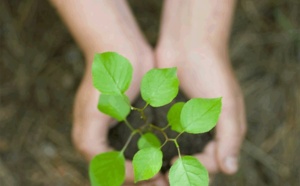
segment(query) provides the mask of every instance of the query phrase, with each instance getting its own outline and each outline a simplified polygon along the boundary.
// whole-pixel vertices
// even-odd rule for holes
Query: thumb
[[[206,168],[210,174],[210,175],[213,174],[217,173],[219,170],[219,168],[215,158],[216,150],[216,142],[214,141],[210,141],[206,146],[203,152],[194,155]]]
[[[93,88],[90,80],[84,79],[81,84],[76,95],[74,104],[74,108],[72,134],[73,143],[77,149],[87,160],[91,160],[94,156],[100,153],[110,150],[107,140],[107,136],[111,120],[110,117],[98,111],[97,106],[99,96],[99,92]]]
[[[217,148],[216,154],[219,167],[221,171],[227,174],[234,174],[238,169],[238,160],[240,148],[244,137],[246,128],[245,125],[245,119],[243,107],[235,107],[238,109],[224,109],[219,122],[216,129],[216,134]]]
[[[126,166],[126,172],[125,170],[126,174],[126,177],[125,184],[130,184],[134,183],[134,172],[132,164],[132,162],[128,160],[126,160],[126,164],[125,168]]]

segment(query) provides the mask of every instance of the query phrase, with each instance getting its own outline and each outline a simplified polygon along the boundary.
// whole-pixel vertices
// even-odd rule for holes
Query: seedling
[[[181,102],[176,103],[171,107],[166,116],[168,122],[165,127],[161,128],[152,123],[148,122],[147,117],[144,112],[145,108],[149,106],[156,107],[160,107],[170,103],[178,95],[179,85],[176,68],[153,69],[147,72],[142,78],[140,92],[145,104],[144,108],[136,108],[131,106],[129,98],[125,94],[131,82],[133,69],[130,63],[125,57],[113,52],[107,52],[95,55],[92,70],[93,86],[101,92],[98,104],[98,109],[102,112],[116,119],[125,123],[132,132],[123,148],[119,151],[114,151],[102,153],[94,157],[90,162],[89,173],[90,179],[93,186],[121,186],[125,179],[125,161],[124,152],[134,135],[140,135],[137,145],[139,150],[134,156],[132,161],[134,169],[134,181],[137,182],[150,179],[158,173],[162,166],[163,154],[161,149],[166,143],[171,142],[177,147],[179,159],[171,166],[169,173],[169,181],[171,186],[187,186],[192,185],[203,186],[207,186],[209,182],[208,173],[204,166],[194,156],[183,156],[180,152],[180,147],[176,140],[185,132],[192,134],[204,133],[210,131],[217,123],[221,110],[221,98],[195,98],[191,99],[185,103]],[[141,116],[141,124],[139,128],[133,128],[126,118],[131,111],[139,112]],[[169,127],[179,134],[174,138],[169,138],[164,130]],[[160,132],[165,138],[162,143],[152,131],[154,130]]]

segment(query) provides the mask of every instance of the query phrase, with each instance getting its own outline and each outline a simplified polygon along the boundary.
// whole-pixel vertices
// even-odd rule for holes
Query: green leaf
[[[180,158],[172,165],[170,169],[169,176],[169,181],[171,186],[184,186],[182,185],[189,186],[208,186],[209,182],[209,180],[208,173],[206,169],[195,157],[191,156],[184,156]]]
[[[151,178],[157,174],[161,168],[162,166],[162,159],[163,155],[160,149],[151,147],[149,148],[145,148],[140,150],[134,155],[132,163],[133,163],[135,183],[142,180],[146,180]]]
[[[221,100],[223,98],[214,98],[210,99],[202,98],[195,98],[190,100],[183,106],[180,117],[181,123],[183,127],[185,132],[194,134],[207,132],[208,131],[212,129],[216,124],[219,118],[221,110],[222,103]]]
[[[100,97],[98,104],[98,109],[102,112],[118,120],[119,121],[125,120],[130,111],[130,103],[129,98],[125,95],[121,95],[101,94]]]
[[[161,142],[160,141],[155,134],[154,134],[150,132],[144,134],[139,138],[138,143],[138,148],[141,149],[147,148],[150,147],[159,148],[161,146]]]
[[[130,84],[132,77],[133,70],[132,66],[128,60],[124,57],[116,53],[112,52],[106,52],[99,54],[95,54],[93,63],[92,68],[92,73],[93,83],[94,87],[98,89],[101,92],[105,94],[117,94],[124,93],[128,88]]]
[[[165,105],[169,103],[175,98],[178,93],[179,87],[179,81],[177,77],[177,68],[173,68],[157,69],[153,69],[147,72],[142,79],[141,86],[141,95],[144,100],[149,104],[154,107],[157,107]]]
[[[89,170],[89,174],[92,186],[119,186],[124,182],[125,178],[125,159],[122,153],[115,151],[111,151],[113,152],[108,152],[100,154],[96,156],[91,160]]]
[[[180,119],[180,117],[181,111],[185,103],[183,102],[179,102],[177,103],[176,103],[172,106],[168,112],[167,117],[168,122],[171,126],[171,129],[177,132],[179,132],[179,133],[184,131],[184,127],[183,129]]]

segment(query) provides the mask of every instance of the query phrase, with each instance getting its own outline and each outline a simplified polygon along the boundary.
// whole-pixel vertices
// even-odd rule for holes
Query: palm
[[[185,56],[174,58],[169,58],[164,56],[160,56],[158,62],[160,67],[178,66],[178,74],[181,88],[188,97],[203,97],[207,98],[222,97],[222,111],[220,119],[216,128],[216,133],[215,140],[209,143],[202,154],[197,155],[202,163],[208,168],[209,172],[214,173],[220,170],[228,173],[232,173],[235,171],[229,171],[225,166],[224,162],[227,156],[238,156],[238,152],[245,130],[245,121],[243,99],[238,84],[235,79],[227,57],[223,56],[213,55],[208,52],[198,50],[197,51]]]

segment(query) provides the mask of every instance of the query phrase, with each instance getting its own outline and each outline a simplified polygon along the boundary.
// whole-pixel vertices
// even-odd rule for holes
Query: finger
[[[134,183],[134,170],[132,165],[132,161],[126,160],[125,165],[126,177],[125,182],[126,184],[130,184]],[[151,179],[152,182],[156,182],[163,183],[163,177],[160,173],[156,175]],[[143,183],[150,182],[148,181],[144,181]],[[141,182],[140,184],[142,184]]]
[[[160,172],[158,176],[154,178],[154,182],[153,180],[155,186],[168,186],[169,185],[167,180],[164,175],[163,176]]]
[[[75,146],[79,151],[80,153],[84,155],[87,160],[90,160],[97,154],[108,151],[109,149],[107,141],[107,136],[109,125],[111,119],[107,116],[101,113],[97,109],[97,102],[99,94],[96,90],[92,89],[90,83],[82,83],[76,96],[74,108],[74,122],[72,130],[72,138]]]
[[[213,142],[208,143],[204,149],[202,153],[195,154],[194,157],[196,157],[205,167],[208,171],[210,173],[217,173],[219,168],[218,169],[218,165],[216,161],[216,155],[215,157],[216,151],[216,142],[212,141]],[[171,164],[174,164],[175,162],[178,158],[178,155],[171,160]]]
[[[207,170],[209,174],[209,182],[211,183],[213,179],[215,172],[216,174],[219,170],[218,163],[217,165],[216,158],[216,142],[214,141],[208,143],[202,153],[196,154],[193,156],[195,157],[204,165]],[[172,159],[171,163],[173,164],[178,158],[179,157],[176,157]],[[169,171],[166,175],[167,178],[165,179],[168,179],[169,173]]]
[[[215,178],[215,174],[210,174],[209,172],[209,185],[211,185]],[[165,175],[165,180],[167,180],[167,185],[169,185],[169,181],[168,183],[169,179],[169,170]]]
[[[126,160],[125,165],[126,176],[125,183],[130,184],[134,183],[134,172],[132,164],[132,161]]]
[[[219,170],[218,163],[217,165],[216,158],[216,142],[214,141],[208,143],[202,153],[195,154],[194,157],[196,157],[205,167],[209,173],[210,174],[214,174],[218,172]],[[178,157],[179,156],[175,157],[171,160],[171,164],[174,164],[175,162],[178,158]]]
[[[216,154],[218,163],[221,170],[222,171],[227,174],[234,174],[238,169],[238,160],[240,147],[242,143],[245,133],[246,128],[245,125],[245,120],[244,107],[242,99],[238,98],[237,100],[230,102],[233,105],[230,105],[224,98],[224,104],[219,122],[216,128],[216,137],[217,145],[216,150],[217,148]]]
[[[218,172],[219,170],[218,163],[217,165],[216,158],[216,143],[217,142],[213,141],[207,144],[203,152],[198,154],[193,155],[205,166],[209,173],[210,174],[214,174]]]
[[[74,141],[78,149],[84,156],[87,160],[91,160],[95,155],[112,150],[108,145],[107,142],[107,138],[106,140],[107,135],[106,130],[107,132],[106,126],[104,126],[108,124],[103,124],[103,125],[97,121],[90,121],[92,120],[88,121],[87,122],[84,129],[80,129],[81,127],[76,128],[75,126],[73,130]],[[76,131],[76,130],[80,130],[81,131]]]
[[[165,175],[163,175],[160,173],[158,173],[158,174],[149,180],[143,181],[138,183],[138,186],[167,186],[169,185],[167,181],[164,176]]]

